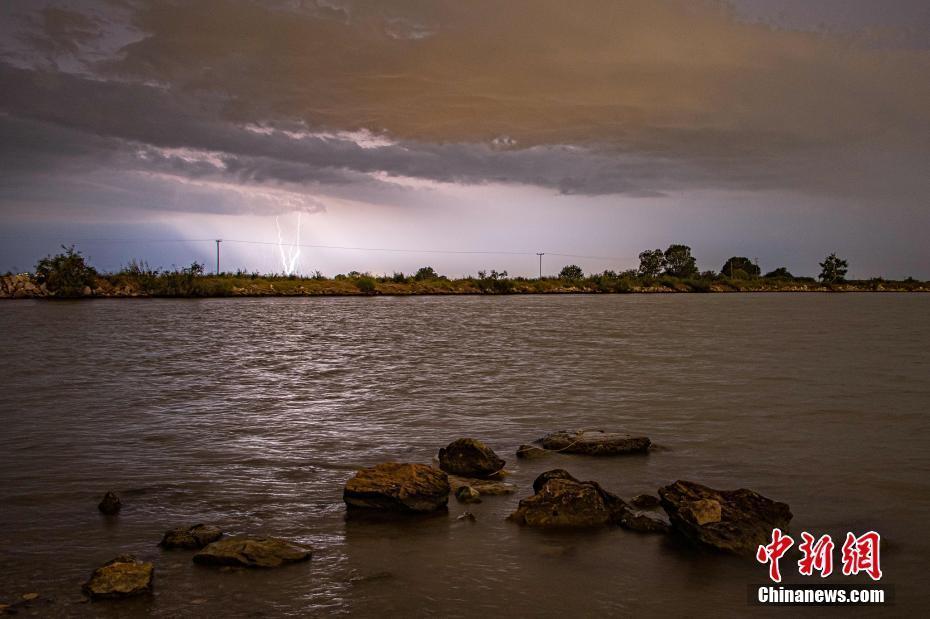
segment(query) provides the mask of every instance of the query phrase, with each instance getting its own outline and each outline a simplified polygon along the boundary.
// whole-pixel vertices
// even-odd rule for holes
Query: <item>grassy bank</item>
[[[437,295],[601,293],[671,293],[895,291],[899,292],[930,291],[930,283],[911,279],[895,281],[878,278],[866,280],[844,280],[846,262],[831,255],[821,265],[824,269],[820,279],[793,276],[783,267],[762,276],[758,267],[745,258],[730,258],[719,273],[711,271],[698,272],[687,246],[673,245],[665,252],[654,250],[641,253],[641,269],[585,275],[577,265],[566,265],[557,277],[509,277],[506,271],[479,271],[478,275],[453,279],[440,274],[430,267],[422,267],[414,274],[375,275],[368,273],[352,272],[329,278],[318,272],[311,277],[266,275],[246,272],[205,274],[203,265],[196,262],[185,268],[169,270],[151,269],[144,263],[133,262],[116,273],[100,273],[85,261],[83,255],[72,247],[59,254],[42,259],[37,265],[35,273],[0,276],[0,298],[169,297],[300,296],[375,295]]]
[[[48,285],[29,274],[4,276],[0,282],[0,296],[8,298],[81,297],[186,297],[293,296],[494,294],[649,293],[802,292],[899,291],[930,291],[930,284],[915,280],[893,281],[878,279],[824,284],[809,278],[763,278],[733,279],[720,276],[711,278],[639,277],[600,275],[572,279],[558,278],[507,278],[471,277],[456,279],[441,277],[419,279],[400,276],[375,276],[364,274],[341,275],[333,278],[236,274],[204,275],[179,271],[155,274],[122,273],[96,275],[74,294],[58,295]]]

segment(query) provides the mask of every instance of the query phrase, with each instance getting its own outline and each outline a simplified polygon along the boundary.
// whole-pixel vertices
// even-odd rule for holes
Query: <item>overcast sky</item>
[[[730,254],[757,258],[765,271],[783,265],[797,274],[817,274],[817,262],[833,250],[850,260],[850,276],[930,277],[930,5],[924,0],[573,0],[241,0],[182,2],[131,0],[7,0],[0,5],[0,270],[26,270],[61,243],[75,243],[102,269],[116,269],[134,258],[165,267],[213,260],[214,238],[223,237],[223,270],[282,271],[277,240],[297,240],[306,245],[296,260],[300,272],[409,271],[428,263],[451,276],[495,268],[529,276],[537,271],[536,251],[544,252],[547,272],[573,261],[589,271],[635,267],[639,251],[679,242],[691,245],[702,269],[719,269]],[[409,250],[367,251],[335,247]]]

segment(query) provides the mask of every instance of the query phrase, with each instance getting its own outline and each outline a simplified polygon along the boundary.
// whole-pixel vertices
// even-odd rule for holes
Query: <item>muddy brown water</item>
[[[748,607],[746,584],[766,582],[766,568],[750,560],[700,554],[663,538],[615,530],[563,533],[523,529],[504,520],[541,471],[559,466],[627,498],[682,478],[726,489],[748,486],[792,506],[792,530],[843,535],[875,529],[882,534],[883,583],[895,585],[896,605],[881,609],[843,609],[842,615],[925,615],[930,608],[925,579],[930,542],[925,528],[930,512],[930,452],[927,439],[930,386],[930,296],[914,294],[742,294],[736,295],[572,296],[165,300],[13,301],[0,303],[0,603],[37,591],[31,610],[42,616],[297,616],[343,614],[358,616],[782,616],[800,611]],[[356,468],[388,460],[429,462],[440,447],[461,436],[481,438],[506,459],[519,493],[470,506],[475,524],[455,519],[465,509],[452,499],[448,516],[396,522],[346,522],[340,490]],[[272,534],[309,543],[317,549],[311,562],[278,570],[224,572],[192,564],[189,551],[162,552],[155,546],[166,528],[199,522],[218,523],[231,532]],[[523,462],[513,456],[518,445],[561,428],[606,428],[646,434],[663,448],[647,456],[598,459],[561,455]],[[156,563],[155,594],[150,598],[108,603],[81,603],[80,584],[97,565],[125,551]],[[100,516],[95,504],[110,487],[121,494],[125,507],[115,520]],[[789,581],[812,582],[796,576],[795,558],[782,564]],[[828,582],[870,582],[863,575]],[[823,609],[799,609],[812,617]]]

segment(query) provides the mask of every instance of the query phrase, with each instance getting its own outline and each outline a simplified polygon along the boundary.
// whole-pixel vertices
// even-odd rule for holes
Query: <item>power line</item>
[[[612,256],[598,256],[551,252],[538,252],[511,250],[460,250],[438,249],[413,249],[378,247],[347,246],[299,243],[284,243],[289,247],[351,251],[364,251],[419,254],[478,255],[500,255],[535,256],[542,254],[567,258],[624,262],[624,258]],[[69,243],[88,243],[103,242],[126,243],[217,243],[217,238],[163,239],[130,239],[108,238],[78,238],[63,242]],[[278,246],[279,242],[241,239],[223,239],[223,242],[254,245],[271,246]],[[0,237],[1,239],[20,240],[24,237]],[[45,239],[56,242],[62,242],[60,237]]]

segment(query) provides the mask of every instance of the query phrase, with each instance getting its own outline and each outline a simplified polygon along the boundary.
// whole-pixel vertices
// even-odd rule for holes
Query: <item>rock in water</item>
[[[120,499],[116,493],[112,491],[108,491],[98,505],[99,511],[107,515],[116,515],[120,510],[122,505]]]
[[[520,501],[517,510],[510,515],[508,519],[519,524],[542,528],[591,527],[618,524],[628,509],[625,503],[618,497],[606,491],[595,482],[590,481],[580,482],[563,470],[557,469],[542,474],[534,483],[536,494]]]
[[[191,527],[180,527],[167,531],[164,535],[159,545],[164,548],[169,549],[181,548],[182,549],[200,549],[213,542],[223,537],[223,533],[217,526],[198,524]]]
[[[534,493],[539,493],[543,486],[551,480],[556,479],[566,479],[572,481],[579,481],[564,469],[553,469],[542,473],[534,480],[533,485]]]
[[[94,599],[130,597],[151,592],[154,570],[153,564],[139,561],[132,555],[121,555],[98,568],[94,571],[89,581],[84,584],[82,588],[85,594]]]
[[[769,499],[751,490],[720,491],[692,482],[680,480],[659,490],[661,505],[668,514],[673,530],[692,542],[722,551],[753,556],[759,546],[769,542],[772,530],[777,527],[786,530],[792,517],[788,504]]]
[[[670,524],[653,514],[640,512],[628,511],[619,520],[620,526],[629,530],[644,533],[667,533],[670,529]]]
[[[649,438],[620,433],[604,432],[600,430],[587,430],[583,431],[561,431],[549,434],[537,441],[544,449],[566,453],[599,456],[621,455],[648,452],[651,442]]]
[[[439,449],[439,463],[442,470],[450,474],[468,477],[485,478],[499,472],[503,469],[505,461],[498,457],[495,452],[478,440],[467,438],[463,438],[450,443],[447,447]]]
[[[631,498],[631,504],[635,507],[641,509],[652,509],[660,507],[660,501],[658,497],[647,494],[641,494]]]
[[[537,446],[524,444],[519,446],[515,455],[520,459],[534,459],[548,454],[548,450]]]
[[[448,477],[451,488],[456,491],[463,486],[469,486],[476,491],[482,496],[495,496],[516,493],[516,487],[514,484],[492,479],[482,479],[461,477],[453,475],[449,475]]]
[[[481,503],[480,493],[469,485],[462,485],[457,488],[455,492],[456,499],[460,502],[465,503]]]
[[[236,536],[211,543],[193,557],[193,561],[198,564],[220,566],[232,566],[256,568],[272,568],[311,559],[312,550],[309,546],[273,537],[258,537]]]
[[[401,512],[428,512],[444,509],[447,505],[450,486],[447,473],[427,465],[403,463],[384,463],[372,467],[360,470],[345,485],[343,498],[348,507]]]

